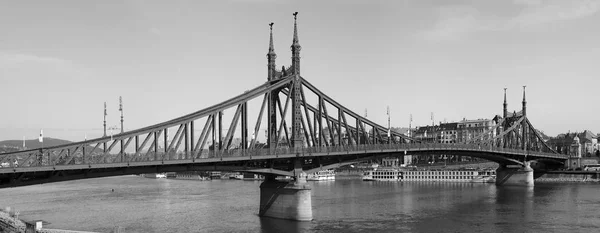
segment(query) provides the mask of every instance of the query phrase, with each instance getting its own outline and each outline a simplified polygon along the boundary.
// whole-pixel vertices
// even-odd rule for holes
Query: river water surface
[[[314,220],[310,222],[298,222],[258,217],[260,181],[221,180],[203,181],[152,179],[135,176],[121,176],[63,182],[15,188],[0,189],[0,207],[10,206],[26,219],[41,219],[50,223],[47,228],[108,232],[118,226],[122,232],[587,232],[600,232],[600,184],[548,184],[538,183],[534,188],[514,187],[497,187],[493,184],[448,183],[364,182],[360,180],[342,180],[319,182],[312,182],[312,203]]]

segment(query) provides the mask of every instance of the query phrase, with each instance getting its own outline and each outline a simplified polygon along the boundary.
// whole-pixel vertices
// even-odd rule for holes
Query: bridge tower
[[[304,145],[302,132],[301,91],[302,83],[300,75],[300,53],[301,47],[298,40],[297,23],[297,16],[298,12],[294,12],[294,30],[293,41],[291,46],[292,54],[292,66],[286,71],[284,66],[281,71],[281,77],[293,75],[293,81],[289,89],[289,93],[292,103],[292,137],[289,146],[297,153],[295,158],[292,161],[294,181],[291,182],[275,180],[275,174],[266,176],[265,180],[260,186],[260,203],[259,216],[264,216],[269,217],[302,221],[308,221],[312,220],[312,209],[311,188],[306,182],[306,174],[302,171],[302,167],[304,160],[300,158],[298,153]],[[269,113],[268,123],[269,127],[269,148],[273,151],[278,145],[276,115],[276,109],[279,99],[278,95],[281,90],[275,90],[270,93],[268,109]],[[271,23],[271,30],[269,52],[267,55],[269,72],[269,82],[276,82],[278,73],[275,70],[275,53],[273,48],[272,27],[273,23]],[[283,117],[279,121],[286,121]]]
[[[504,88],[504,96],[503,111],[503,118],[506,118],[508,114],[507,105],[507,99],[506,94],[507,88]]]
[[[300,53],[301,47],[299,43],[298,37],[297,26],[297,16],[298,12],[294,12],[294,29],[293,42],[291,46],[292,56],[292,68],[294,75],[293,89],[291,90],[292,100],[293,100],[292,105],[293,112],[292,117],[292,143],[293,143],[292,147],[297,150],[304,146],[303,137],[301,130],[302,126],[301,99],[301,92],[302,82],[300,76]]]
[[[506,96],[507,88],[504,88],[504,94],[503,113],[503,120],[506,122],[508,114],[507,103],[507,98]],[[505,135],[504,137],[503,135],[501,142],[500,141],[500,146],[505,147],[507,147],[507,135]],[[505,122],[502,126],[502,130],[506,129],[507,124]]]
[[[527,161],[527,156],[525,156],[522,167],[518,168],[513,167],[509,168],[506,164],[500,164],[496,171],[497,176],[496,179],[496,184],[499,185],[526,186],[534,186],[534,172],[530,165],[530,161]],[[518,130],[514,137],[510,134],[504,135],[504,147],[514,146],[523,150],[527,153],[527,150],[531,148],[528,147],[529,126],[527,122],[526,107],[526,99],[525,90],[526,86],[523,86],[522,116],[522,120],[520,126],[520,131],[521,135],[518,135]],[[518,119],[517,113],[513,113],[512,119],[507,119],[506,87],[505,89],[504,112],[503,111],[504,119],[504,130],[505,130],[511,127],[512,121]]]
[[[272,152],[278,145],[277,130],[277,105],[279,90],[272,90],[268,95],[268,103],[267,110],[268,114],[267,119],[267,144]],[[273,39],[273,24],[271,21],[270,26],[270,38],[269,47],[267,55],[268,65],[268,82],[275,82],[277,78],[276,64],[275,61],[277,56],[274,50]]]
[[[528,126],[526,121],[527,120],[523,120],[521,124],[522,124],[522,148],[523,150],[527,150],[528,149],[527,145],[528,143],[527,136]],[[526,119],[526,101],[525,90],[526,86],[523,86],[523,92],[522,111],[522,117]]]

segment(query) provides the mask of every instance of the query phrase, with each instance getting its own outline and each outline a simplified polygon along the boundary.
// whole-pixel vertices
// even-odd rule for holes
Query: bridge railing
[[[129,153],[119,154],[110,154],[96,153],[83,156],[80,154],[44,154],[36,153],[0,155],[0,169],[11,167],[29,167],[54,166],[84,164],[138,163],[136,162],[185,160],[198,161],[205,159],[243,157],[288,155],[293,154],[300,156],[309,156],[322,154],[343,153],[366,153],[389,152],[400,152],[405,151],[406,154],[416,151],[430,151],[434,152],[459,150],[467,151],[534,156],[560,159],[564,159],[565,155],[497,147],[472,144],[419,143],[411,144],[375,144],[344,146],[316,147],[306,147],[297,149],[284,147],[285,148],[244,150],[238,149],[220,151],[218,150],[203,150],[196,154],[189,152],[171,152],[167,153],[163,152],[150,152],[142,154]]]

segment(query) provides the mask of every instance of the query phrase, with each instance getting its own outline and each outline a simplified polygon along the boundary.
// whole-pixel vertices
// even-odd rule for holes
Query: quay
[[[0,210],[0,232],[3,233],[5,232],[10,233],[95,233],[97,232],[56,229],[43,228],[44,221],[40,220],[28,220],[20,219],[18,211],[11,211],[11,207],[7,207],[7,208]]]

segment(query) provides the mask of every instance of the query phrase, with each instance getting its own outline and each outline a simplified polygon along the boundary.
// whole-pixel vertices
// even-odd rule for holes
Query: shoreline
[[[11,214],[10,210],[6,210],[2,209],[4,210],[0,210],[0,233],[5,233],[3,232],[12,233],[22,233],[26,232],[47,233],[97,233],[97,232],[69,230],[58,229],[42,228],[41,224],[36,227],[35,223],[29,223],[23,220],[16,217],[12,217],[16,214],[14,212]],[[44,222],[40,220],[35,222]]]

